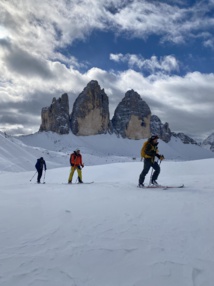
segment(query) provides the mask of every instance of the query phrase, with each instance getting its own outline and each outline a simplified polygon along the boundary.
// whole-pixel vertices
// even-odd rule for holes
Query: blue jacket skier
[[[37,183],[40,183],[40,180],[42,176],[43,170],[44,167],[45,171],[47,170],[46,165],[46,163],[44,159],[43,158],[42,156],[41,158],[37,159],[37,163],[36,163],[35,167],[38,173],[37,179]]]

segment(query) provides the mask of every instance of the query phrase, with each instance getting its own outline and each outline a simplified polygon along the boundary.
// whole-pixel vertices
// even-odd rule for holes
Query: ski
[[[184,188],[184,184],[180,185],[176,185],[178,186],[174,185],[164,185],[166,186],[162,185],[150,185],[142,187],[142,189],[162,189],[164,190],[174,188]]]
[[[174,184],[174,186],[170,186],[169,184],[169,186],[167,185],[163,186],[165,185],[156,185],[158,186],[148,185],[150,186],[146,186],[146,188],[159,188],[163,189],[178,188],[182,188],[185,186],[183,185],[179,185],[175,186]]]
[[[89,182],[77,183],[63,183],[61,184],[70,185],[78,185],[91,184],[95,182],[93,181]]]

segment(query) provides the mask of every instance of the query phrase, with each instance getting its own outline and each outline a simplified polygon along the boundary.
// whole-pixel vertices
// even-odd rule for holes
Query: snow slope
[[[25,285],[42,286],[107,286],[111,285],[120,286],[203,286],[212,286],[214,279],[214,230],[213,226],[214,208],[214,182],[212,168],[214,163],[214,159],[182,162],[163,162],[161,175],[159,179],[159,183],[177,184],[184,183],[186,187],[182,189],[155,190],[135,188],[143,164],[139,162],[118,163],[96,166],[91,166],[83,168],[83,177],[85,181],[96,181],[90,185],[74,185],[61,184],[67,181],[69,168],[61,168],[49,170],[46,175],[46,184],[38,184],[28,181],[34,172],[8,173],[0,173],[0,286],[21,286]]]
[[[85,158],[83,158],[87,165],[96,165],[117,162],[131,161],[135,158],[140,161],[140,151],[145,140],[132,140],[119,138],[115,135],[105,134],[106,135],[84,136],[76,136],[71,133],[67,135],[60,135],[50,132],[44,132],[40,133],[36,133],[32,135],[18,137],[24,144],[58,152],[62,152],[69,154],[78,147]],[[179,138],[174,138],[168,143],[159,140],[159,152],[164,155],[167,160],[193,160],[210,158],[214,158],[214,153],[201,147],[190,144],[183,144]],[[64,166],[67,166],[67,160]]]
[[[34,147],[25,145],[21,141],[9,136],[9,137],[0,132],[0,172],[10,171],[17,172],[29,170],[35,170],[35,165],[37,158],[44,157],[47,163],[49,168],[54,168],[64,166],[68,163],[68,154],[61,152],[50,151],[39,147]]]
[[[70,153],[77,148],[80,148],[86,166],[96,165],[119,162],[131,162],[134,160],[140,161],[140,151],[145,140],[132,140],[119,138],[114,135],[109,135],[83,136],[79,137],[72,134],[64,135],[59,135],[51,132],[43,133],[38,133],[31,135],[15,138],[10,136],[6,136],[0,132],[0,172],[9,171],[20,171],[35,170],[35,165],[37,158],[44,157],[47,163],[48,169],[69,166],[69,161]],[[214,153],[196,145],[184,144],[178,139],[174,138],[167,144],[160,140],[159,145],[160,154],[164,154],[166,160],[174,160],[178,161],[183,160],[193,160],[210,158],[214,158]]]
[[[9,286],[114,286],[212,286],[214,279],[214,229],[213,225],[214,209],[214,195],[213,158],[188,161],[181,161],[182,157],[207,156],[212,152],[204,153],[203,149],[196,146],[185,146],[179,142],[172,142],[170,146],[160,142],[160,148],[167,157],[174,156],[172,160],[164,160],[161,164],[161,173],[158,181],[162,184],[176,185],[183,183],[186,187],[182,189],[140,189],[136,187],[143,163],[132,158],[137,155],[143,141],[118,141],[117,137],[110,142],[103,136],[91,138],[55,137],[56,142],[52,141],[55,135],[48,133],[44,135],[38,134],[24,138],[38,147],[27,146],[15,138],[7,138],[0,133],[0,286]],[[66,184],[69,173],[68,159],[69,155],[68,149],[74,149],[79,146],[87,163],[83,170],[83,180],[96,182],[92,184]],[[36,158],[44,155],[48,166],[45,178],[46,184],[36,184],[36,176],[29,182],[35,173],[34,166]],[[149,182],[149,173],[145,182]],[[73,182],[77,181],[75,176]]]

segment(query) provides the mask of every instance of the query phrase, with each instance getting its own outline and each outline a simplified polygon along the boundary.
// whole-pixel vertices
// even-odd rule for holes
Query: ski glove
[[[160,158],[159,158],[161,161],[165,159],[164,155],[160,155]]]

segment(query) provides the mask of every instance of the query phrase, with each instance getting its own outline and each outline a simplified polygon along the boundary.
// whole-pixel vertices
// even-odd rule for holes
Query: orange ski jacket
[[[70,157],[70,162],[71,166],[76,166],[74,167],[82,166],[82,167],[84,166],[82,162],[82,158],[81,154],[78,154],[75,152],[71,154]]]

